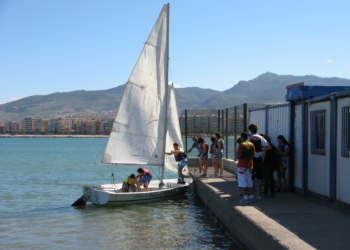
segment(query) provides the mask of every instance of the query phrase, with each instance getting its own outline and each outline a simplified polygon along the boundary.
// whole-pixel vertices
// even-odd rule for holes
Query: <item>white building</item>
[[[350,136],[350,87],[338,86],[304,86],[303,83],[288,86],[286,99],[290,103],[286,105],[269,106],[264,109],[250,110],[250,123],[256,123],[259,127],[259,132],[264,133],[270,136],[273,143],[277,133],[281,134],[288,138],[291,148],[289,160],[289,183],[292,190],[303,195],[309,195],[316,197],[333,206],[342,208],[346,207],[350,208]]]

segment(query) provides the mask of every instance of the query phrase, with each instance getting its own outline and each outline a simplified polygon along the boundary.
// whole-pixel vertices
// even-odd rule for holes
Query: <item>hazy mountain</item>
[[[295,76],[285,75],[283,76],[271,73],[265,73],[252,80],[239,82],[231,88],[222,92],[209,89],[202,89],[197,87],[181,88],[175,89],[179,113],[183,109],[222,109],[245,103],[278,103],[285,102],[286,86],[293,83],[303,82],[307,85],[332,86],[350,86],[350,80],[338,78],[322,78],[315,76]],[[123,94],[125,86],[125,84],[114,88],[105,90],[93,91],[87,91],[83,90],[61,93],[55,93],[47,95],[30,96],[19,100],[0,105],[0,121],[5,122],[13,120],[18,121],[27,116],[52,117],[59,115],[69,115],[73,117],[114,117]]]
[[[306,85],[313,86],[350,86],[350,80],[335,77],[329,78],[323,78],[315,76],[303,76],[279,75],[271,73],[265,73],[252,80],[246,81],[240,81],[231,88],[225,91],[221,92],[216,96],[206,101],[207,105],[212,108],[223,108],[230,107],[244,103],[280,103],[285,102],[285,98],[287,91],[285,86],[292,84],[302,82]]]

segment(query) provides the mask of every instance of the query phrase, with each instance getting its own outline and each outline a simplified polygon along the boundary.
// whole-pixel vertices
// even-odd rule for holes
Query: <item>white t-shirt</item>
[[[264,147],[268,146],[270,144],[266,141],[267,140],[258,134],[251,134],[250,136],[249,134],[247,141],[250,142],[251,142],[251,139],[249,138],[253,137],[251,136],[258,137],[261,139],[261,146]],[[253,156],[256,158],[259,158],[262,154],[261,150],[260,152],[255,152],[257,153]]]

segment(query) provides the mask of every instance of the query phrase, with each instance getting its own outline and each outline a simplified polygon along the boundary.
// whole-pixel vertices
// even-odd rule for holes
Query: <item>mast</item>
[[[166,127],[168,127],[167,123],[168,123],[168,78],[169,50],[169,29],[170,3],[168,3],[167,6],[167,17],[166,42],[166,46],[165,59],[164,61],[166,65],[165,66],[165,110],[166,114],[165,115],[166,123]],[[165,162],[165,156],[164,159],[162,167],[161,176],[160,180],[163,185]],[[165,134],[164,138],[165,138],[164,142],[164,146],[163,148],[165,153],[166,143],[166,139],[167,129],[165,129]]]

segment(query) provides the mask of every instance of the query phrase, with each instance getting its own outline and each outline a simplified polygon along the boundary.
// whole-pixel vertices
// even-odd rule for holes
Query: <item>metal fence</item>
[[[225,157],[235,159],[235,153],[237,149],[236,139],[243,131],[247,131],[249,116],[249,110],[266,106],[266,104],[246,103],[226,109],[210,110],[182,110],[179,118],[182,136],[187,138],[194,136],[211,137],[215,132],[219,131],[225,140]],[[184,145],[187,151],[188,146],[186,140]],[[228,142],[234,140],[233,144]]]

